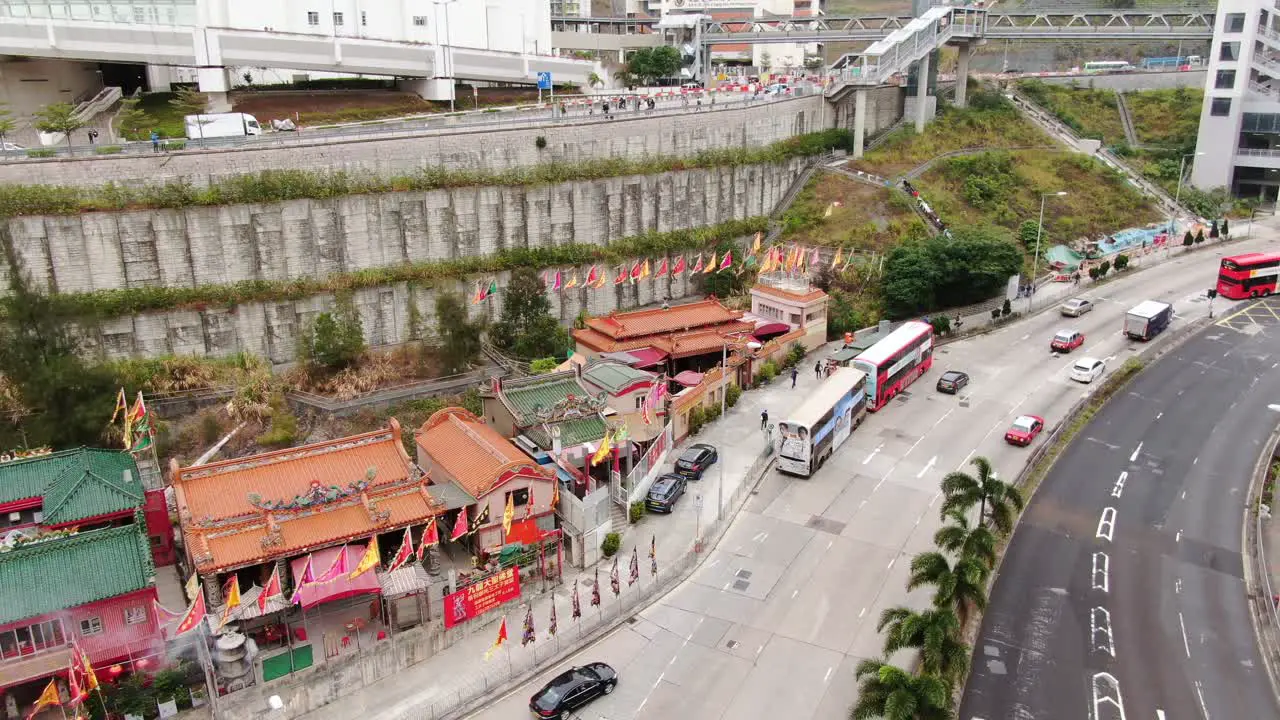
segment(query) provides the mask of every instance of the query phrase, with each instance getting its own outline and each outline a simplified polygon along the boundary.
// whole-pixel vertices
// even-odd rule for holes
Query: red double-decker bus
[[[1218,295],[1231,299],[1240,299],[1267,296],[1276,292],[1277,278],[1280,274],[1280,253],[1250,253],[1224,258],[1221,262],[1219,275],[1216,288]]]
[[[868,399],[868,409],[875,412],[930,368],[932,363],[932,329],[931,324],[910,320],[854,358],[852,365],[867,374],[866,392]]]

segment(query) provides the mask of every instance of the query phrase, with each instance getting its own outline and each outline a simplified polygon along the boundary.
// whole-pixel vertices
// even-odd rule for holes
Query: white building
[[[823,0],[627,0],[627,13],[660,17],[687,14],[703,14],[717,20],[745,20],[770,16],[790,17],[822,14]],[[803,44],[785,43],[752,45],[744,43],[714,46],[711,60],[717,63],[734,62],[777,71],[787,68],[801,68],[806,56],[821,52],[818,43]]]
[[[1275,200],[1280,183],[1280,25],[1271,3],[1258,0],[1218,0],[1214,36],[1207,63],[1207,76],[1195,155],[1190,178],[1192,184],[1203,189],[1227,187],[1239,195]]]

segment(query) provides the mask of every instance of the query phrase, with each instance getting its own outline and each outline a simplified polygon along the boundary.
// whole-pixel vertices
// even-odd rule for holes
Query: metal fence
[[[1280,450],[1280,432],[1276,432],[1268,444],[1269,453],[1260,458],[1253,483],[1256,494],[1251,505],[1254,516],[1254,522],[1246,526],[1249,553],[1253,560],[1251,584],[1248,588],[1251,607],[1254,615],[1260,653],[1268,672],[1274,691],[1280,687],[1280,604],[1276,600],[1276,589],[1271,580],[1271,571],[1267,558],[1267,524],[1274,521],[1269,507],[1263,503],[1263,497],[1268,493],[1267,470],[1276,460],[1276,455]]]
[[[591,589],[580,585],[582,616],[572,620],[567,595],[557,604],[559,632],[548,637],[546,610],[535,616],[537,640],[520,647],[524,606],[509,609],[507,616],[509,639],[504,648],[494,653],[481,669],[451,679],[434,676],[431,695],[390,706],[374,720],[432,720],[459,717],[485,704],[489,698],[524,682],[539,671],[557,662],[600,637],[642,610],[691,573],[728,528],[773,461],[772,448],[767,446],[747,470],[742,482],[726,500],[723,511],[703,529],[703,543],[694,542],[675,560],[660,568],[656,576],[650,573],[647,542],[637,539],[636,548],[641,557],[640,577],[635,584],[627,586],[627,560],[633,549],[629,547],[619,550],[621,574],[621,593],[615,597],[607,584],[607,571],[602,574],[601,605],[594,607],[589,604]],[[498,618],[494,617],[486,627],[478,632],[495,633]]]

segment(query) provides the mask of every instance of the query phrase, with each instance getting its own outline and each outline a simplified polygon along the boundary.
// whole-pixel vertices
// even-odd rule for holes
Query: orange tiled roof
[[[572,330],[572,337],[578,342],[598,352],[617,352],[646,347],[652,347],[674,356],[674,343],[677,338],[688,333],[676,332],[645,336],[626,340],[615,340],[604,334],[589,328]],[[752,331],[756,328],[753,323],[739,320],[696,329],[694,333],[711,333],[720,336]]]
[[[478,499],[488,493],[504,473],[521,468],[551,479],[549,474],[493,428],[465,409],[455,407],[442,409],[431,416],[415,434],[417,445],[470,495]]]
[[[379,531],[386,531],[425,520],[443,507],[427,493],[427,479],[403,450],[399,423],[392,419],[386,429],[344,438],[188,468],[173,467],[172,476],[182,528],[198,568],[204,571],[236,567]]]
[[[658,308],[611,314],[605,316],[588,318],[586,322],[587,327],[615,340],[625,340],[652,335],[682,331],[740,320],[744,313],[728,309],[713,297],[705,300],[670,307],[666,309]]]
[[[795,302],[807,303],[826,296],[825,292],[818,288],[811,286],[807,292],[803,293],[796,293],[783,289],[761,283],[752,287],[752,291],[757,291],[763,294],[770,295],[783,299]]]

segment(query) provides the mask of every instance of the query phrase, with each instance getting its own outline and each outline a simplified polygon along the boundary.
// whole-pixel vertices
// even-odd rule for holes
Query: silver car
[[[1090,300],[1083,298],[1075,298],[1065,302],[1060,308],[1061,315],[1071,317],[1078,317],[1092,310],[1094,306]]]

